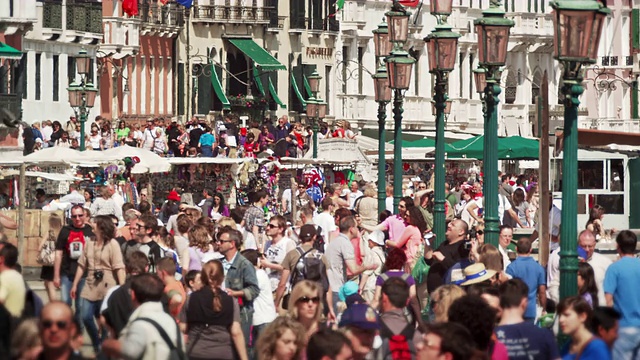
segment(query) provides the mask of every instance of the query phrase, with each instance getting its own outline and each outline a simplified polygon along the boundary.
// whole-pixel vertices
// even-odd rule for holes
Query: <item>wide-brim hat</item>
[[[464,286],[475,284],[482,282],[489,279],[495,275],[497,271],[485,268],[484,264],[480,263],[475,263],[468,266],[463,270],[465,276],[465,280],[459,285]]]

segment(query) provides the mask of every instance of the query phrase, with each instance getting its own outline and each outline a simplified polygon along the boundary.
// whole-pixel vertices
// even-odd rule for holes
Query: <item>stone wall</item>
[[[48,218],[54,212],[30,209],[25,211],[24,232],[26,253],[20,254],[19,261],[23,267],[41,267],[36,261],[39,245],[42,238],[47,236],[49,229]],[[4,229],[10,243],[18,246],[17,230],[10,230]],[[3,214],[17,221],[18,221],[18,210],[11,210],[7,211],[3,211]],[[60,216],[64,216],[63,211],[56,211]]]

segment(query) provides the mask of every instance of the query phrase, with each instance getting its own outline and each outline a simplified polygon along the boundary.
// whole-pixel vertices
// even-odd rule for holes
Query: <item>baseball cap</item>
[[[340,289],[338,294],[339,296],[340,301],[345,302],[345,301],[347,297],[352,295],[358,293],[358,288],[359,290],[358,284],[353,281],[347,281]]]
[[[309,238],[313,236],[318,234],[318,230],[316,229],[315,225],[309,224],[305,224],[300,228],[299,237]]]
[[[339,327],[354,327],[366,330],[376,330],[380,328],[380,318],[373,308],[366,304],[354,304],[347,308],[342,315],[339,325]]]

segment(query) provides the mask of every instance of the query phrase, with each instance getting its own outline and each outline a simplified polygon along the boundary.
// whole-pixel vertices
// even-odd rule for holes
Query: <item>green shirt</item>
[[[121,140],[127,137],[130,131],[131,130],[127,127],[126,127],[123,129],[118,128],[116,131],[116,138],[117,140]]]

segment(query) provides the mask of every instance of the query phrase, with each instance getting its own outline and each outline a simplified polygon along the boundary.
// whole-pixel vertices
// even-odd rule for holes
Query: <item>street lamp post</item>
[[[409,87],[411,77],[412,67],[415,61],[403,48],[404,44],[407,40],[408,32],[408,22],[410,14],[397,0],[395,0],[391,10],[386,13],[387,21],[389,28],[389,39],[393,44],[393,49],[390,54],[386,59],[386,63],[390,88],[394,90],[393,108],[394,118],[394,162],[393,171],[394,177],[393,181],[394,193],[394,210],[397,214],[399,202],[402,196],[402,132],[403,94]]]
[[[80,123],[80,151],[85,151],[85,124],[90,110],[94,105],[96,97],[98,91],[89,80],[87,77],[90,71],[90,58],[85,50],[81,50],[78,57],[76,57],[76,63],[77,71],[81,76],[81,84],[73,83],[67,88],[70,106],[72,107],[76,115],[79,113]]]
[[[577,294],[577,274],[578,266],[576,237],[577,233],[577,177],[578,171],[577,164],[578,160],[577,153],[578,139],[577,128],[579,97],[584,91],[582,84],[583,76],[581,68],[583,64],[591,64],[596,62],[599,43],[604,19],[611,11],[601,3],[595,0],[586,0],[578,1],[558,0],[550,3],[553,9],[554,31],[554,56],[563,66],[563,78],[564,84],[562,91],[564,98],[564,136],[562,170],[562,196],[560,270],[560,299]]]
[[[386,208],[386,152],[385,148],[386,140],[385,124],[386,118],[386,106],[391,100],[392,95],[386,68],[381,65],[373,76],[374,82],[375,100],[378,104],[378,140],[379,144],[378,155],[378,212]],[[374,45],[376,60],[376,66],[379,66],[379,59],[383,58],[391,52],[391,44],[389,40],[388,25],[384,22],[378,25],[378,28],[373,30]]]
[[[505,65],[510,31],[515,22],[504,17],[505,13],[502,9],[501,0],[492,0],[489,9],[483,10],[483,17],[474,21],[478,42],[478,54],[479,64],[485,71],[486,85],[484,89],[484,154],[483,158],[484,186],[483,190],[484,198],[485,241],[497,247],[500,221],[498,211],[499,202],[498,195],[498,157],[497,148],[498,144],[497,125],[500,88],[499,83],[500,79],[498,75],[499,69]]]
[[[452,31],[451,26],[446,23],[446,17],[451,14],[452,0],[431,0],[431,13],[437,18],[438,24],[431,34],[424,39],[427,44],[429,59],[429,72],[436,76],[434,102],[436,113],[436,138],[435,161],[435,195],[434,218],[435,248],[443,241],[446,227],[445,198],[445,138],[444,134],[445,122],[445,114],[447,106],[447,97],[448,75],[454,69],[458,43],[458,39],[461,35]]]
[[[311,75],[307,77],[312,95],[307,101],[307,106],[306,111],[308,116],[311,117],[313,124],[313,158],[317,160],[318,154],[318,138],[317,134],[319,129],[318,122],[326,116],[326,109],[327,105],[325,102],[318,98],[319,84],[322,78],[315,69]]]

